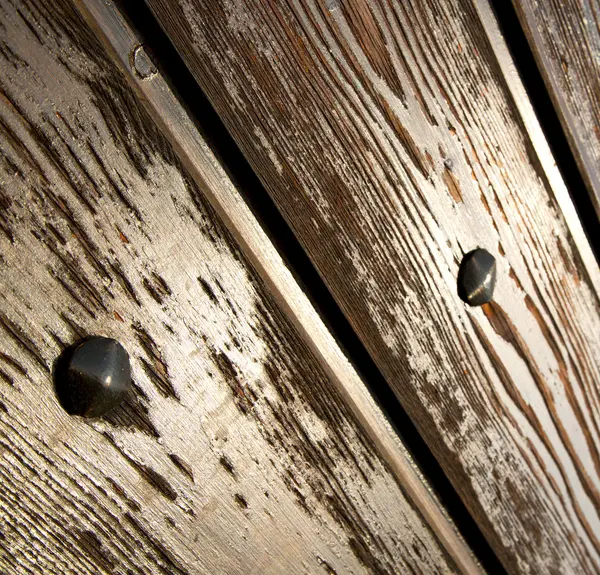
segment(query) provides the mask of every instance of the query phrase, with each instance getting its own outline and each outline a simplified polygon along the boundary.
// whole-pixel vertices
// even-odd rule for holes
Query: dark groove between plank
[[[417,505],[430,499],[419,489],[410,500],[334,383],[271,296],[205,198],[203,190],[236,195],[208,152],[194,163],[205,179],[201,190],[192,179],[111,56],[69,0],[0,0],[0,199],[4,229],[0,236],[0,349],[0,459],[0,573],[59,575],[239,573],[268,571],[295,572],[300,564],[307,572],[320,572],[325,561],[333,572],[454,573],[467,548],[460,541],[453,544],[461,556],[440,542],[449,525],[436,513],[428,522]],[[135,393],[109,416],[92,422],[63,414],[53,390],[51,369],[62,350],[93,333],[118,338],[131,356]]]
[[[432,487],[462,536],[487,572],[503,574],[505,570],[418,431],[386,382],[383,376],[336,303],[317,271],[221,120],[201,88],[197,84],[176,50],[146,5],[132,0],[119,0],[118,5],[154,55],[158,66],[167,77],[236,185],[298,282],[375,397],[379,405],[408,449],[421,472]]]
[[[560,172],[568,189],[585,232],[594,252],[596,259],[600,259],[600,241],[599,224],[593,204],[561,123],[537,64],[512,2],[504,0],[490,0],[512,57],[549,145]]]

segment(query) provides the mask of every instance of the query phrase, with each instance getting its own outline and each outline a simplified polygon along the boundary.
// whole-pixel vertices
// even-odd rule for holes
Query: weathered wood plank
[[[591,196],[595,208],[600,218],[600,27],[600,4],[595,0],[563,0],[559,2],[542,2],[530,0],[512,0],[535,56]]]
[[[282,2],[207,0],[147,0],[315,263],[339,303],[510,571],[555,573],[578,572],[595,573],[600,569],[599,442],[600,320],[598,302],[598,270],[533,117],[521,115],[527,106],[486,2],[466,0],[394,1],[291,0]],[[457,297],[456,276],[462,255],[478,246],[497,256],[498,280],[494,301],[482,308],[469,308]]]
[[[339,352],[329,338],[319,361],[283,311],[284,294],[275,299],[204,196],[210,186],[221,186],[235,201],[234,189],[212,157],[205,170],[212,179],[202,182],[202,164],[191,177],[90,28],[67,1],[3,0],[0,4],[0,197],[0,571],[23,574],[321,572],[433,572],[476,571],[458,538],[452,550],[440,544],[448,525],[439,511],[436,525],[423,520],[416,483],[400,483],[395,470],[404,454],[380,451],[373,429],[381,415],[362,400],[371,419],[368,434],[322,359]],[[68,417],[58,406],[52,389],[51,368],[61,349],[88,334],[103,334],[120,340],[131,354],[136,392],[120,410],[98,421]],[[348,374],[348,386],[358,379],[347,363],[331,367],[331,372]],[[421,483],[422,501],[432,518],[432,500]],[[279,261],[272,247],[263,245],[275,266]],[[347,388],[359,398],[365,387]]]

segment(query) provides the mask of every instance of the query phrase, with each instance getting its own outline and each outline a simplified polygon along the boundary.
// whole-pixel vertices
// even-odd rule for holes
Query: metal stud
[[[461,263],[458,275],[458,294],[461,299],[471,306],[478,306],[491,302],[496,282],[496,262],[494,256],[484,249],[479,248],[465,255]]]
[[[134,71],[137,76],[142,79],[147,79],[157,73],[157,69],[152,57],[146,46],[140,44],[134,48],[130,57],[131,59],[131,64]]]
[[[86,417],[98,417],[104,415],[120,403],[131,388],[131,370],[128,354],[121,344],[113,339],[98,336],[89,338],[66,350],[57,361],[54,374],[55,382],[55,390],[60,403],[68,414]]]

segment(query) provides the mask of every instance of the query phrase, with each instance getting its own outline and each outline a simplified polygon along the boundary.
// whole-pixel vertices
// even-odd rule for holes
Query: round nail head
[[[55,388],[60,403],[67,413],[90,418],[102,416],[122,402],[131,387],[131,370],[128,354],[121,344],[113,339],[102,337],[91,337],[65,351],[57,363],[55,371]]]
[[[145,45],[138,45],[134,50],[132,54],[133,66],[135,73],[142,79],[147,79],[157,73],[157,69],[153,61],[152,56]]]
[[[492,300],[496,281],[496,261],[493,255],[484,249],[478,248],[465,255],[459,269],[458,280],[458,295],[463,301],[472,306],[480,306],[489,302]]]

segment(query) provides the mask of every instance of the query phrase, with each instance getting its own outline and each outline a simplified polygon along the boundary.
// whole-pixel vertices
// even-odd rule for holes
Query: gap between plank
[[[600,242],[599,223],[593,203],[582,175],[545,83],[514,6],[511,0],[488,0],[495,15],[499,30],[507,47],[513,62],[555,161],[558,169],[566,186],[588,241],[592,248],[596,259],[600,258]],[[490,39],[500,61],[502,57],[501,52],[502,47],[492,40],[494,32],[492,29]],[[516,100],[515,87],[509,80],[508,85]],[[486,24],[490,23],[490,17],[485,17],[481,19]],[[530,127],[526,126],[527,131],[531,132]]]
[[[119,0],[117,4],[145,44],[155,56],[159,68],[168,63],[167,70],[161,69],[188,110],[207,141],[273,244],[331,333],[363,380],[396,433],[404,443],[419,471],[430,485],[461,535],[485,570],[490,573],[506,573],[500,562],[433,455],[340,309],[305,252],[223,124],[218,115],[146,5],[132,0]]]

